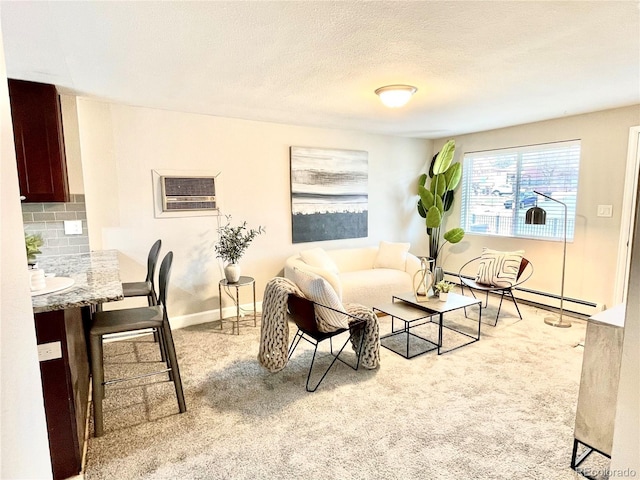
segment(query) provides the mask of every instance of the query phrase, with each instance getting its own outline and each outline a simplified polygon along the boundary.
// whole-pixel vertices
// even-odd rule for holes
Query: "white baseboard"
[[[170,323],[172,330],[205,323],[214,322],[219,322],[220,318],[219,309],[217,309],[181,316],[177,316],[170,318]],[[236,306],[230,306],[223,308],[223,318],[235,317],[236,313]],[[240,304],[241,314],[243,310],[246,314],[253,315],[253,304]],[[258,301],[256,304],[257,313],[260,314],[262,310],[262,302]]]

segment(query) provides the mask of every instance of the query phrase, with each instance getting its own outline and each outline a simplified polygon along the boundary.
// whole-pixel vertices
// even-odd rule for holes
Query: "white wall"
[[[217,281],[222,277],[213,249],[216,239],[217,218],[209,217],[157,219],[153,215],[151,169],[221,172],[223,212],[232,214],[235,221],[247,220],[250,226],[265,225],[268,233],[256,239],[241,262],[243,273],[257,277],[259,298],[267,280],[281,272],[283,258],[301,249],[319,245],[328,248],[377,243],[381,239],[411,241],[413,253],[429,252],[423,221],[415,211],[417,176],[426,169],[433,150],[438,148],[447,140],[429,141],[259,122],[164,111],[104,103],[85,98],[77,98],[78,123],[91,249],[114,248],[120,251],[124,282],[144,277],[147,248],[159,237],[164,241],[163,252],[173,249],[176,254],[171,296],[174,316],[218,309]],[[567,245],[565,296],[612,306],[629,126],[640,122],[640,107],[633,106],[456,137],[456,158],[461,159],[464,152],[581,138],[581,162],[575,240]],[[290,221],[289,151],[291,145],[357,149],[369,151],[369,238],[292,245]],[[535,267],[535,274],[525,287],[554,294],[559,294],[562,256],[561,242],[491,237],[468,234],[459,245],[443,248],[444,269],[455,272],[466,260],[478,255],[483,246],[499,249],[523,248]],[[596,217],[597,204],[613,204],[613,218]],[[595,309],[565,302],[565,309],[591,314]],[[459,201],[445,225],[454,227],[459,220]],[[521,295],[526,298],[557,306],[558,302],[546,297]]]
[[[52,478],[52,474],[37,352],[34,320],[32,310],[22,223],[17,174],[2,37],[0,32],[0,121],[1,128],[0,153],[1,162],[0,167],[0,479],[27,479]]]
[[[622,355],[620,373],[611,466],[612,470],[623,471],[630,469],[636,472],[634,476],[626,475],[631,478],[640,476],[640,420],[640,304],[637,300],[640,296],[640,201],[636,207],[634,236],[631,253],[632,257],[630,268]],[[638,193],[640,199],[640,183],[637,187]],[[616,477],[625,477],[622,473]]]
[[[640,124],[640,106],[635,106],[610,110],[465,135],[456,137],[456,158],[462,159],[464,152],[470,152],[575,139],[581,139],[581,158],[575,234],[574,241],[567,244],[565,296],[612,306],[626,164],[629,127]],[[484,246],[501,250],[522,249],[535,266],[534,276],[523,286],[532,289],[559,295],[562,263],[562,242],[505,238],[467,234],[461,243],[444,249],[449,254],[444,259],[445,270],[456,271],[467,260],[479,255]],[[447,221],[447,229],[460,224],[460,205],[459,200]],[[613,216],[609,218],[596,217],[596,209],[599,204],[613,205]],[[591,308],[586,309],[566,302],[564,308],[590,314],[595,311]],[[539,296],[529,296],[532,300],[557,306],[558,302]],[[438,150],[447,139],[434,140],[434,151]],[[413,244],[417,244],[418,238],[412,237]]]
[[[213,248],[217,240],[217,217],[154,218],[151,175],[152,169],[221,172],[221,198],[224,214],[232,214],[234,223],[246,220],[250,227],[266,226],[267,233],[256,238],[241,261],[242,273],[257,278],[257,296],[261,299],[265,284],[272,277],[281,274],[285,258],[302,249],[320,245],[326,248],[376,244],[381,240],[406,241],[414,215],[413,182],[431,154],[431,141],[233,119],[165,111],[98,102],[88,98],[77,98],[79,132],[91,249],[118,249],[121,253],[122,281],[130,281],[143,278],[146,270],[145,260],[150,246],[158,237],[163,239],[162,253],[173,250],[175,254],[170,296],[170,314],[174,316],[218,309],[218,281],[223,277]],[[289,146],[306,146],[366,150],[369,156],[369,237],[365,238],[293,245],[291,239]]]

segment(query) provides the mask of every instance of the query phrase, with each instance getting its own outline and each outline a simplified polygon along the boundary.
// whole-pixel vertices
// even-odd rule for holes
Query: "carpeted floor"
[[[440,356],[433,352],[408,360],[382,347],[380,369],[354,371],[338,362],[315,393],[306,393],[304,386],[312,349],[302,342],[291,362],[280,373],[270,374],[257,363],[260,325],[248,320],[241,324],[240,335],[232,335],[229,321],[221,331],[217,322],[174,331],[188,411],[179,415],[172,383],[152,378],[145,379],[142,386],[108,386],[105,404],[105,437],[89,439],[85,479],[295,479],[581,479],[570,469],[575,415],[583,348],[575,346],[584,338],[586,322],[574,319],[572,329],[558,329],[543,324],[544,311],[522,304],[523,321],[519,321],[512,306],[506,305],[496,327],[483,324],[481,341]],[[156,348],[147,336],[131,341],[115,342],[105,345],[107,380],[128,371],[142,359],[149,368],[158,366]],[[584,464],[594,478],[604,479],[608,462],[596,458]],[[381,334],[390,332],[390,317],[380,318]],[[489,307],[482,315],[486,322],[495,318],[495,308]],[[446,317],[464,324],[463,317],[458,314]],[[444,341],[457,341],[448,335]]]

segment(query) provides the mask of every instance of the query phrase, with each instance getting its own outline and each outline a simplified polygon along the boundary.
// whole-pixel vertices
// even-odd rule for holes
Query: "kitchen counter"
[[[58,277],[69,277],[75,282],[67,289],[45,294],[32,296],[32,301],[40,361],[40,368],[52,466],[54,480],[60,480],[77,475],[81,472],[89,408],[90,372],[86,340],[93,313],[100,303],[124,299],[119,273],[118,253],[115,249],[81,254],[39,258],[38,265],[47,274],[53,273]]]
[[[38,267],[47,274],[54,273],[59,277],[71,277],[75,283],[67,289],[49,294],[32,296],[32,304],[34,313],[39,313],[91,305],[124,299],[122,285],[119,276],[119,266],[117,254],[117,250],[106,250],[87,253],[44,258],[38,259]]]

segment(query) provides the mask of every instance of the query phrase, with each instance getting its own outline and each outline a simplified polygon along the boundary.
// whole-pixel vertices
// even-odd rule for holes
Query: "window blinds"
[[[562,240],[564,232],[564,209],[562,205],[535,194],[535,190],[567,204],[567,239],[572,240],[574,235],[580,159],[580,140],[562,142],[464,154],[463,165],[461,223],[466,232],[471,233],[504,236]],[[524,220],[526,211],[537,204],[547,211],[547,225],[525,225]]]

